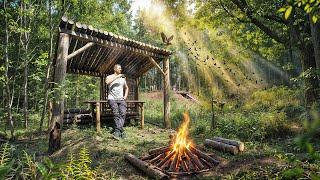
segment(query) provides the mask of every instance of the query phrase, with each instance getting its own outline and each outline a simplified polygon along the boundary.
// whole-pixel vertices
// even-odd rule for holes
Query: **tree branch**
[[[219,3],[226,13],[230,16],[237,19],[239,22],[244,23],[250,23],[250,21],[245,20],[241,19],[233,14],[229,11],[227,9],[221,1],[219,0]]]
[[[285,46],[288,42],[288,40],[284,37],[281,36],[274,31],[256,18],[253,13],[249,6],[248,5],[245,0],[230,0],[250,19],[250,22],[257,26],[260,29],[273,39],[280,43],[284,44]]]

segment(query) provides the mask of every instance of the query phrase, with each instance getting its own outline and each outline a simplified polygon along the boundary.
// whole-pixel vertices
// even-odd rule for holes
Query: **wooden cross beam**
[[[85,46],[84,46],[75,51],[67,56],[67,60],[68,60],[74,57],[87,49],[94,45],[94,43],[92,42],[87,43]]]
[[[165,73],[164,72],[159,65],[153,58],[149,56],[148,60],[152,62],[152,65],[153,63],[162,74],[164,77],[165,75]]]

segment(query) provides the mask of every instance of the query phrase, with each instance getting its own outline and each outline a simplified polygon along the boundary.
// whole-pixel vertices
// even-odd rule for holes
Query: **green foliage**
[[[70,154],[69,155],[68,161],[66,165],[65,170],[63,170],[63,174],[65,179],[94,179],[94,178],[96,174],[96,170],[95,170],[90,167],[91,161],[89,153],[87,148],[84,147],[80,149],[79,155],[77,159],[76,160],[74,156],[72,153]]]
[[[320,18],[320,1],[318,0],[288,0],[286,1],[290,4],[286,6],[279,9],[278,12],[284,13],[284,18],[287,19],[290,17],[292,10],[295,7],[303,9],[303,11],[307,14],[311,14],[312,18],[313,19],[311,19],[313,23],[317,23],[319,18]]]
[[[271,138],[282,137],[291,133],[286,125],[287,121],[284,113],[272,112],[262,113],[264,112],[251,112],[246,114],[236,113],[228,113],[223,116],[218,118],[217,123],[218,130],[215,130],[218,132],[213,132],[213,134],[217,133],[227,137],[235,138],[239,138],[248,141],[262,141]]]
[[[267,112],[272,111],[278,111],[283,112],[288,116],[293,118],[293,117],[297,118],[304,110],[303,106],[302,105],[303,99],[301,98],[302,96],[302,92],[298,90],[289,89],[288,87],[275,87],[268,89],[254,92],[246,101],[242,109],[246,111],[262,111]]]
[[[36,161],[34,154],[33,156],[29,155],[26,151],[22,151],[22,157],[18,156],[15,158],[11,158],[11,151],[13,150],[8,143],[4,143],[0,150],[0,178],[3,179],[7,178],[12,179],[12,178],[23,179],[41,179],[48,180],[57,178],[70,179],[96,179],[96,170],[92,169],[90,165],[92,161],[89,154],[88,150],[84,147],[80,149],[79,153],[76,158],[71,152],[67,161],[67,162],[54,163],[47,157],[43,157],[42,162]]]
[[[13,165],[13,162],[10,156],[10,151],[11,149],[9,144],[7,143],[6,143],[2,145],[0,151],[0,179],[3,179],[7,176],[11,169]]]

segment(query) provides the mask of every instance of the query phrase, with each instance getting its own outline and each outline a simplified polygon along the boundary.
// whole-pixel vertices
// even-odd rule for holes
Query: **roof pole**
[[[163,96],[164,94],[164,120],[165,128],[171,128],[170,113],[170,103],[169,99],[170,83],[170,78],[169,71],[170,73],[169,66],[169,57],[168,57],[164,59],[163,63],[164,81]]]
[[[64,115],[64,102],[65,88],[64,90],[66,72],[67,66],[67,60],[69,45],[69,35],[65,33],[60,33],[59,36],[59,40],[58,44],[56,64],[55,64],[54,68],[55,75],[54,73],[54,78],[55,86],[58,88],[55,88],[54,95],[52,113],[52,122],[53,127],[51,127],[51,130],[49,134],[49,145],[48,152],[51,153],[55,152],[56,150],[60,149],[61,143],[61,132]]]

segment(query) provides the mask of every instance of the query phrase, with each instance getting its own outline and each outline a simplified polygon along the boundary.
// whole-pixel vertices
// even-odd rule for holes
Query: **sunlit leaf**
[[[315,24],[317,22],[318,18],[317,16],[312,16],[312,22]]]
[[[288,19],[292,11],[293,7],[291,6],[289,6],[285,13],[285,19]]]
[[[279,9],[278,12],[285,12],[287,8],[283,7]]]

